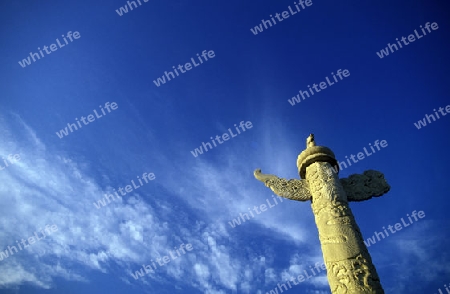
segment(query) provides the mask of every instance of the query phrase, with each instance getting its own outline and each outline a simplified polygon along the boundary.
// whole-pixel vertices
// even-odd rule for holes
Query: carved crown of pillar
[[[321,146],[316,146],[314,139],[314,134],[310,134],[310,135],[307,139],[307,148],[299,154],[297,161],[297,165],[300,177],[305,180],[306,176],[306,168],[311,164],[318,161],[322,162],[326,162],[330,163],[333,167],[337,166],[337,174],[339,171],[339,167],[335,155],[332,150],[327,147]]]

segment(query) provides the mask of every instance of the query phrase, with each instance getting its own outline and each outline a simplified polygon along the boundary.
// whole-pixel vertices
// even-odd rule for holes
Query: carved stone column
[[[375,196],[380,196],[387,192],[390,188],[381,173],[376,171],[367,171],[362,175],[353,175],[346,179],[339,179],[337,173],[329,172],[332,166],[338,167],[334,154],[329,148],[315,145],[314,136],[310,135],[307,141],[307,147],[298,157],[297,164],[300,176],[304,180],[289,180],[281,179],[273,175],[262,175],[259,169],[255,171],[255,177],[273,190],[278,195],[289,199],[301,201],[311,200],[311,204],[319,234],[323,255],[327,270],[328,279],[332,293],[354,293],[363,294],[374,293],[379,294],[384,293],[379,278],[368,251],[363,241],[362,235],[347,201],[360,201],[367,200]]]

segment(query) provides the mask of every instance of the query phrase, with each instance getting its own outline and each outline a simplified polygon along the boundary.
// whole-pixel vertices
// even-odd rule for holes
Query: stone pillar
[[[327,270],[328,279],[332,293],[355,293],[359,294],[372,293],[380,294],[384,292],[369,253],[363,241],[362,235],[349,206],[346,194],[337,173],[329,172],[332,166],[338,167],[334,154],[328,147],[315,146],[314,137],[309,137],[307,143],[307,148],[298,156],[297,165],[301,178],[307,181],[311,198],[311,204],[319,234],[323,255]]]

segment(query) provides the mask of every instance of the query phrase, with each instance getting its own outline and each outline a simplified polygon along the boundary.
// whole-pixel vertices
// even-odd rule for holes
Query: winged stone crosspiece
[[[340,179],[342,185],[347,196],[347,201],[362,201],[367,200],[373,197],[377,197],[381,196],[386,193],[390,190],[390,186],[386,181],[384,177],[383,173],[373,170],[368,170],[362,174],[358,174],[350,175],[348,178]]]
[[[288,180],[269,174],[262,174],[260,169],[255,169],[254,174],[255,178],[262,182],[273,191],[277,195],[288,199],[300,201],[306,201],[311,200],[311,195],[308,184],[306,180],[302,180],[292,179]]]

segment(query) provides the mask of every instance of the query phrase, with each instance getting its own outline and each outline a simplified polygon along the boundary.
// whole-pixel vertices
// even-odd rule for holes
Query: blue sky
[[[450,105],[449,12],[447,1],[319,1],[255,35],[251,30],[273,15],[294,7],[294,1],[149,1],[121,15],[115,11],[128,4],[124,1],[2,1],[0,13],[0,100],[0,157],[19,154],[20,159],[6,166],[0,159],[0,211],[0,252],[48,225],[57,225],[57,231],[0,261],[0,293],[265,293],[324,260],[310,204],[286,200],[234,228],[228,223],[250,208],[273,200],[273,192],[252,176],[255,169],[286,178],[298,178],[296,161],[308,135],[314,132],[317,144],[332,148],[339,161],[372,145],[377,140],[386,140],[388,146],[339,172],[341,178],[370,169],[383,172],[392,189],[384,196],[350,205],[365,240],[415,211],[423,211],[426,217],[368,247],[386,293],[436,293],[450,283],[449,203],[448,198],[450,116],[443,116],[419,128],[414,125],[436,109]],[[182,244],[191,244],[193,249],[137,280],[131,274]],[[347,69],[351,75],[293,106],[287,100],[339,71]],[[157,87],[153,81],[177,65],[186,63],[204,51],[214,51],[215,56]],[[437,22],[439,28],[382,58],[376,54],[390,44],[429,23]],[[233,128],[242,121],[252,123],[252,127],[195,158],[190,152]],[[99,209],[93,205],[105,195],[142,178],[144,173],[153,173],[155,178]],[[284,292],[293,293],[330,293],[324,272]],[[102,110],[106,113],[62,138],[55,134],[77,120]],[[18,62],[58,40],[63,44],[23,68]],[[105,110],[106,102],[118,104],[116,109]],[[67,39],[68,32],[79,32],[78,38]]]

